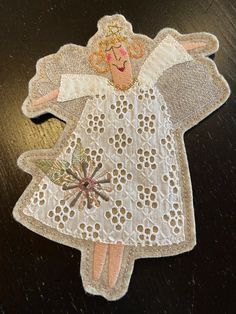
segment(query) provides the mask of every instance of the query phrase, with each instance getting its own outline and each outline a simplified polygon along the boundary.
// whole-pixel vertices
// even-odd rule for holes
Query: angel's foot
[[[115,285],[119,275],[122,262],[124,247],[124,245],[122,244],[110,244],[109,247],[109,254],[108,273],[108,282],[109,288],[113,288]]]
[[[100,277],[104,266],[107,253],[108,246],[109,245],[101,242],[95,242],[94,244],[93,263],[93,279],[97,281]]]

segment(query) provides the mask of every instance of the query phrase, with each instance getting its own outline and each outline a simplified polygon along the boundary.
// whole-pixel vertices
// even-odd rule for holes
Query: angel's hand
[[[179,37],[177,37],[178,41],[187,52],[196,56],[199,55],[207,57],[213,54],[217,51],[219,47],[219,43],[217,39],[213,34],[201,32],[202,33],[195,33],[182,35]]]
[[[33,101],[31,104],[34,109],[40,109],[47,108],[48,106],[48,102],[49,102],[54,99],[58,97],[59,91],[59,89],[55,89],[53,90],[47,94]]]
[[[193,50],[199,48],[205,47],[206,45],[206,43],[202,42],[183,42],[185,43],[181,43],[184,48],[188,51]]]

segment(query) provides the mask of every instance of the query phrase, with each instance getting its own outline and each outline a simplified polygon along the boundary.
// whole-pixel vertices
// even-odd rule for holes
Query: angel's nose
[[[117,56],[113,48],[113,53],[116,60],[119,61],[121,60],[121,56]]]
[[[117,56],[114,52],[115,59],[118,61],[122,60],[121,59],[121,56]]]

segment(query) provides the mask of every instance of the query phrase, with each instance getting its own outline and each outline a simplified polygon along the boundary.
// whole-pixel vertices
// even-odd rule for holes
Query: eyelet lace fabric
[[[81,117],[68,142],[58,159],[70,164],[75,144],[79,141],[84,149],[87,160],[93,160],[95,169],[99,165],[100,177],[99,182],[105,182],[102,176],[104,172],[108,172],[110,176],[110,186],[104,186],[103,192],[109,191],[109,198],[103,197],[97,198],[92,205],[74,189],[66,190],[64,186],[55,185],[46,175],[42,180],[29,205],[25,208],[24,213],[31,216],[49,226],[74,237],[107,243],[122,243],[126,245],[166,245],[180,242],[185,240],[183,207],[179,177],[179,167],[177,161],[173,128],[166,104],[156,85],[157,75],[174,64],[189,61],[191,57],[176,46],[175,40],[169,37],[169,42],[165,41],[160,49],[140,72],[140,79],[128,91],[117,91],[103,79],[97,85],[97,77],[94,81],[94,76],[84,76],[83,80],[72,86],[72,92],[66,89],[66,75],[62,79],[62,83],[58,100],[65,101],[64,96],[69,93],[67,100],[88,94],[92,96],[87,101]],[[168,56],[169,64],[164,64],[164,58],[158,73],[152,70],[155,59],[165,55],[166,50],[170,51],[170,45],[174,46],[173,57]],[[146,81],[149,72],[153,81]],[[76,81],[79,77],[72,76]],[[88,181],[87,185],[95,183]]]
[[[108,93],[105,97],[98,97],[88,100],[79,122],[62,154],[59,159],[71,162],[73,149],[76,140],[80,139],[86,155],[92,159],[96,164],[101,163],[103,168],[111,174],[111,182],[113,189],[110,193],[109,202],[101,201],[99,205],[91,208],[84,207],[83,210],[78,209],[78,205],[70,207],[70,199],[66,200],[66,193],[63,188],[53,184],[46,176],[42,181],[26,212],[50,226],[59,229],[61,232],[85,239],[97,240],[107,243],[114,243],[121,242],[127,245],[162,245],[180,242],[184,240],[184,221],[179,180],[179,170],[175,153],[175,143],[171,123],[164,100],[155,86],[147,90],[139,85],[125,96],[129,104],[132,104],[131,109],[126,111],[121,119],[112,106],[120,102],[124,96],[122,92],[116,95]]]

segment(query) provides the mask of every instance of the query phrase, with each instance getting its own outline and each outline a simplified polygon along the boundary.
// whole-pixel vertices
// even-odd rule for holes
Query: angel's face
[[[129,76],[131,72],[131,65],[129,56],[128,52],[124,46],[120,43],[117,43],[113,45],[108,45],[105,50],[106,57],[113,79],[121,78],[128,75]]]

